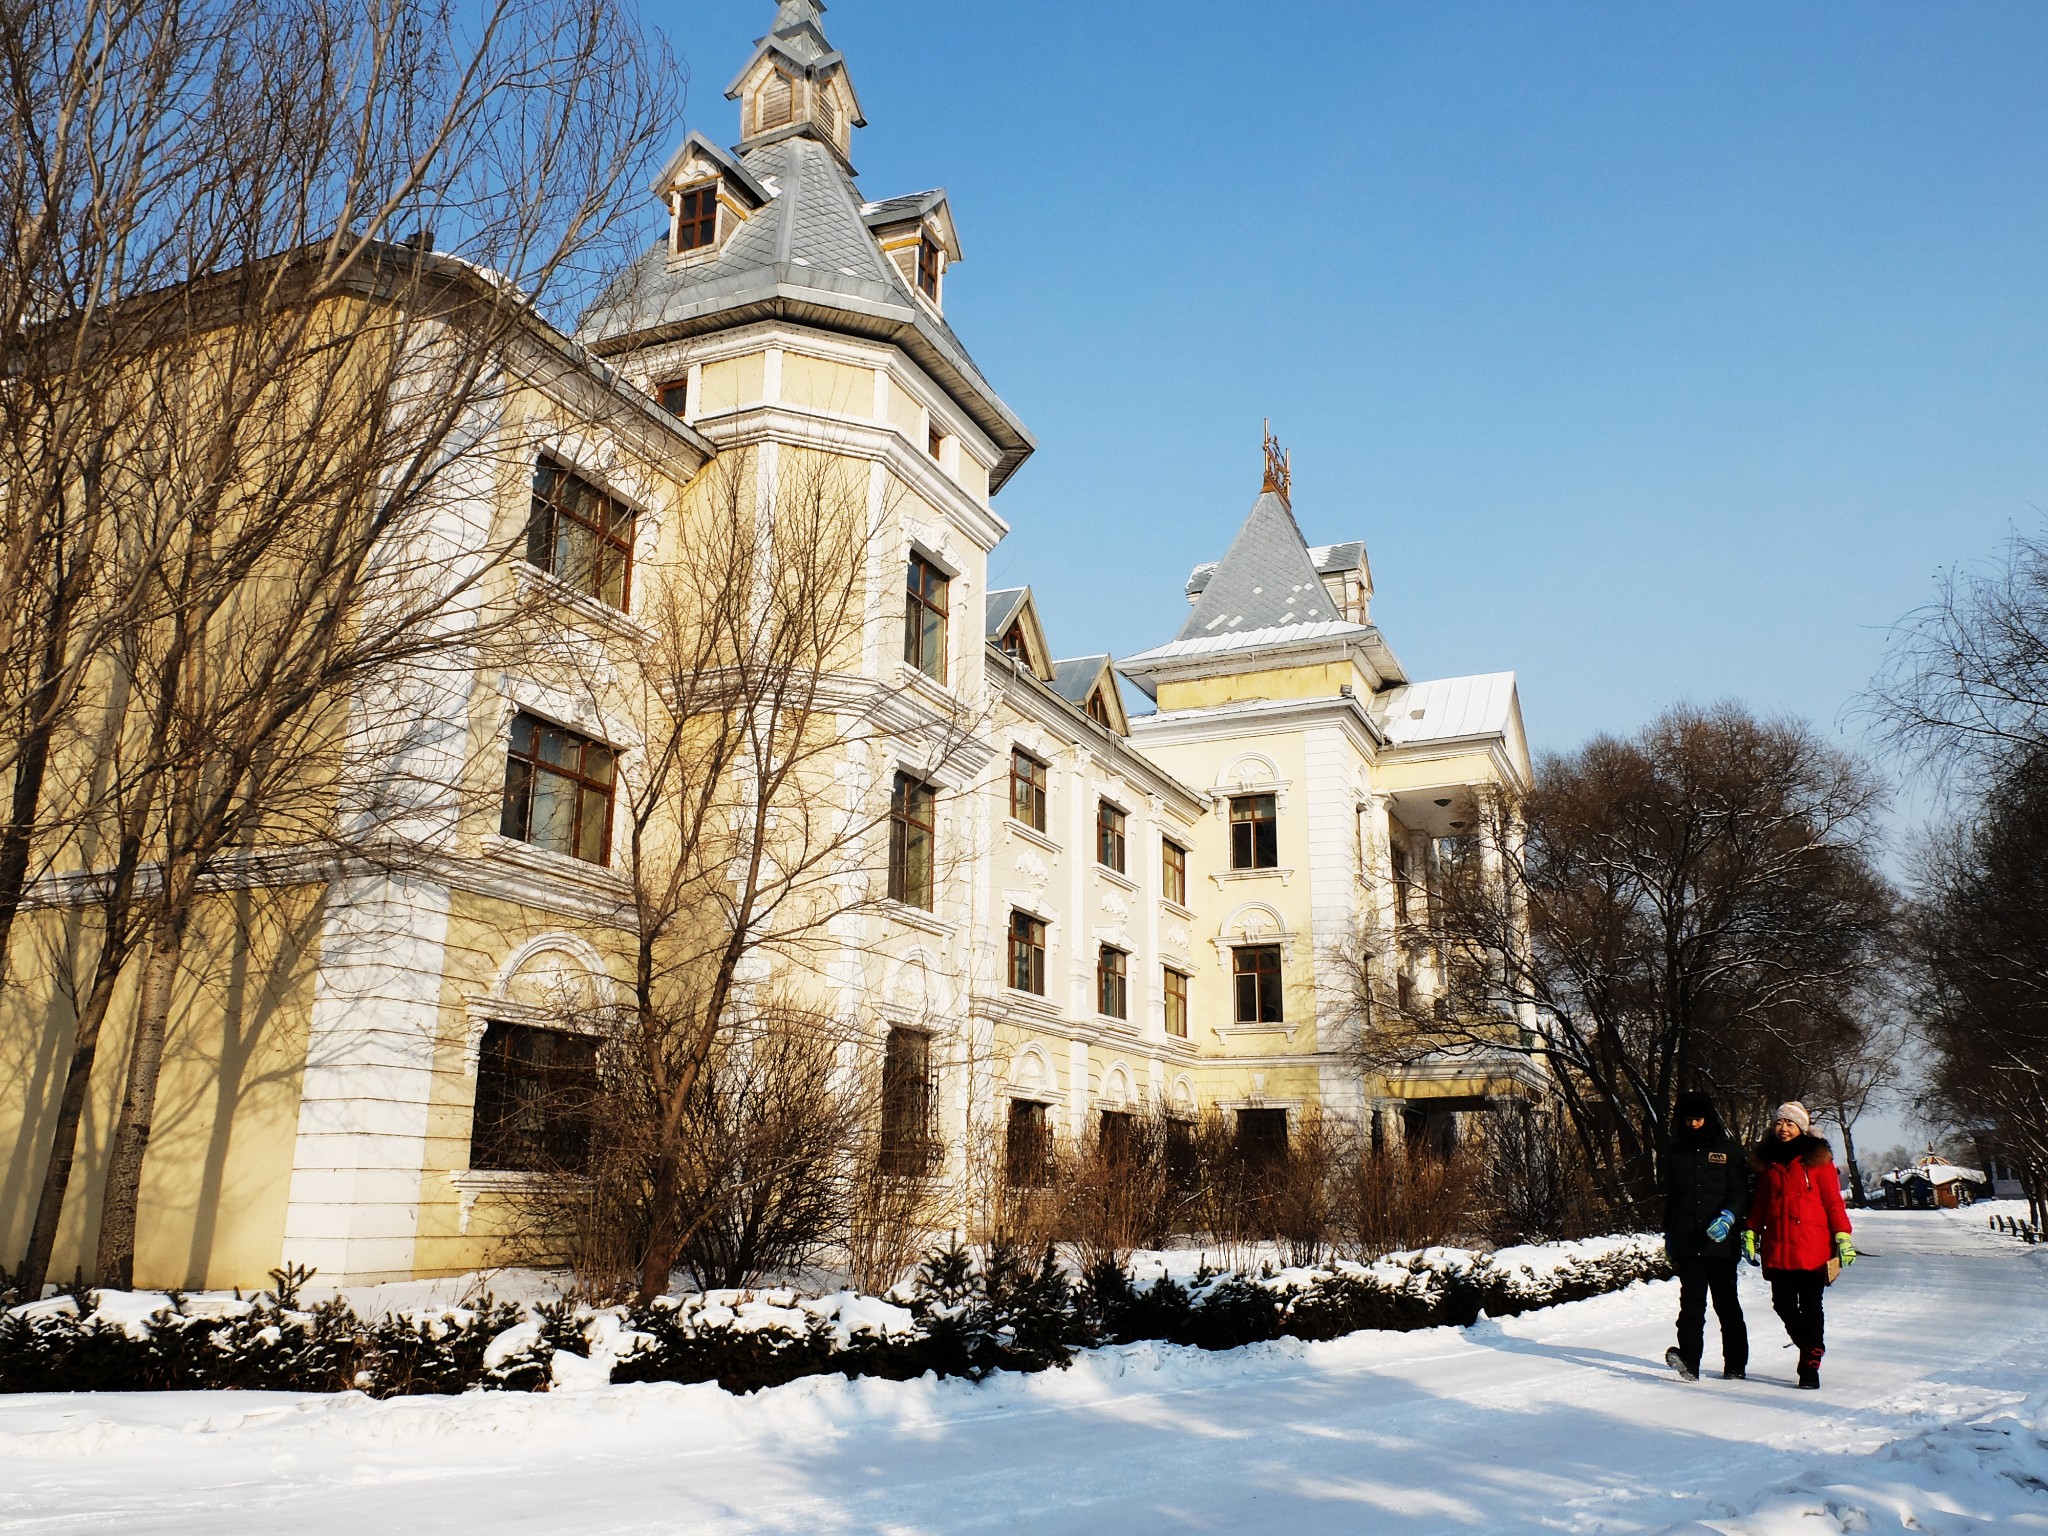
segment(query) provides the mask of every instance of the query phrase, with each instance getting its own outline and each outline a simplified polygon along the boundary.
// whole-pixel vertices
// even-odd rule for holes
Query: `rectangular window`
[[[1051,1144],[1048,1105],[1014,1098],[1009,1105],[1006,1133],[1005,1161],[1007,1182],[1013,1187],[1030,1188],[1042,1187],[1050,1182]]]
[[[1189,976],[1168,966],[1164,971],[1165,1012],[1164,1017],[1165,1031],[1170,1037],[1187,1038],[1189,1031]]]
[[[1281,954],[1279,945],[1249,945],[1233,949],[1233,975],[1235,987],[1235,1017],[1238,1023],[1283,1023]]]
[[[615,753],[603,744],[521,712],[512,722],[499,831],[503,836],[599,865],[607,863],[615,777]]]
[[[1184,906],[1187,898],[1186,877],[1187,849],[1169,840],[1162,842],[1162,895],[1168,900]]]
[[[918,253],[917,275],[918,287],[935,304],[939,301],[940,291],[941,256],[938,245],[926,235],[920,241]]]
[[[687,379],[680,379],[659,384],[655,391],[657,400],[663,410],[680,419],[686,416],[688,403],[688,388]]]
[[[1098,838],[1098,863],[1120,873],[1126,870],[1126,813],[1106,800],[1098,802],[1097,832]]]
[[[1102,1160],[1114,1169],[1134,1170],[1140,1163],[1144,1150],[1139,1144],[1135,1115],[1122,1111],[1104,1111],[1099,1114],[1097,1124],[1097,1147]]]
[[[927,675],[943,682],[945,673],[949,580],[937,567],[920,555],[913,554],[908,565],[904,652],[904,659]]]
[[[1043,996],[1046,989],[1046,924],[1024,912],[1013,910],[1010,925],[1010,986],[1014,989]]]
[[[1235,869],[1265,869],[1277,867],[1277,816],[1275,795],[1233,796],[1230,801],[1231,867]]]
[[[893,900],[928,910],[934,909],[935,789],[901,772],[895,778],[891,801],[888,894]]]
[[[588,1167],[591,1122],[597,1088],[597,1038],[563,1031],[494,1021],[487,1024],[480,1051],[470,1159],[472,1169],[572,1173]]]
[[[936,425],[928,425],[928,455],[936,461],[941,458],[945,437]]]
[[[1107,944],[1099,948],[1097,972],[1098,1010],[1103,1015],[1119,1019],[1128,1018],[1127,953]]]
[[[1287,1110],[1273,1108],[1247,1108],[1236,1111],[1236,1152],[1247,1167],[1256,1172],[1275,1172],[1287,1162],[1289,1152]]]
[[[1011,783],[1011,817],[1043,832],[1047,824],[1047,766],[1021,749],[1013,749]]]
[[[882,1075],[882,1097],[879,1154],[882,1172],[898,1176],[923,1177],[930,1172],[936,1160],[931,1123],[933,1091],[930,1035],[920,1031],[892,1027],[886,1039]]]
[[[1411,920],[1411,869],[1409,853],[1405,843],[1405,832],[1396,825],[1391,830],[1390,859],[1396,922],[1405,925]]]
[[[718,182],[713,182],[680,192],[676,242],[676,249],[680,252],[709,248],[716,243],[718,208]]]
[[[527,561],[580,591],[622,611],[628,607],[635,522],[634,510],[594,487],[547,456],[540,456],[534,477],[527,537]]]

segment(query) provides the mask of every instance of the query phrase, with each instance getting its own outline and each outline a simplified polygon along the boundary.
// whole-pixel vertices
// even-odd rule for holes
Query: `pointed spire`
[[[845,158],[850,152],[850,129],[866,125],[841,54],[833,48],[822,27],[823,4],[817,0],[780,0],[769,31],[756,40],[755,51],[727,89],[727,98],[742,100],[742,150],[750,141],[769,135],[798,134],[824,142]]]

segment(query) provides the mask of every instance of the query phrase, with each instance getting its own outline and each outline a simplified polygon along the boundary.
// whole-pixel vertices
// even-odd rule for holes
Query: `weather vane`
[[[1271,431],[1270,418],[1264,424],[1264,472],[1262,491],[1276,493],[1291,507],[1291,455],[1283,452],[1280,444]]]

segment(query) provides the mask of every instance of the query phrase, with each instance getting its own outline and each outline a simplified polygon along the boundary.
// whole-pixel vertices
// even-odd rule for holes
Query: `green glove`
[[[1751,1265],[1759,1265],[1760,1261],[1757,1236],[1753,1230],[1745,1230],[1742,1239],[1743,1255]]]
[[[1838,1259],[1845,1268],[1855,1262],[1857,1256],[1849,1233],[1837,1233],[1833,1239]]]

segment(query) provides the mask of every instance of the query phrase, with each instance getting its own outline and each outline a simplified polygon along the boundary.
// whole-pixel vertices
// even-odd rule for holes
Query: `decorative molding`
[[[1209,876],[1220,890],[1228,882],[1262,879],[1276,876],[1284,888],[1289,884],[1295,872],[1292,867],[1270,867],[1272,868],[1215,870],[1209,871]]]

